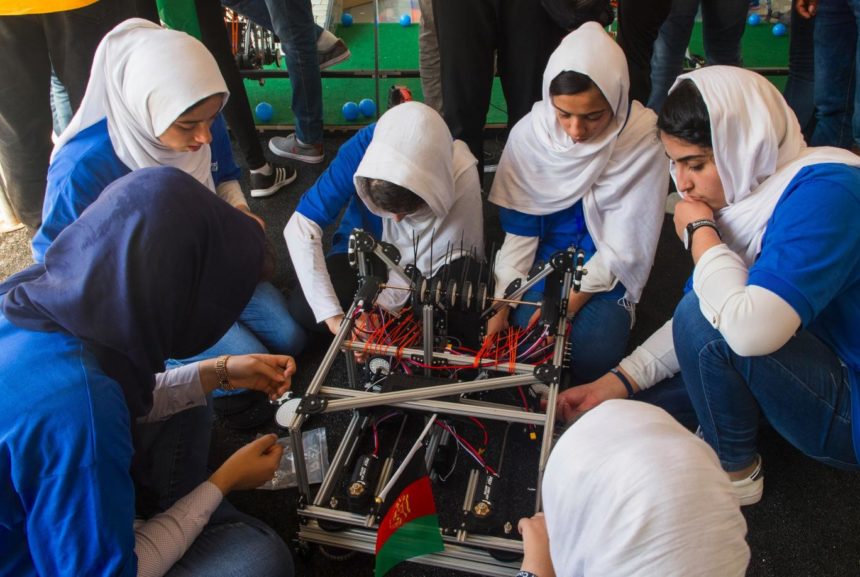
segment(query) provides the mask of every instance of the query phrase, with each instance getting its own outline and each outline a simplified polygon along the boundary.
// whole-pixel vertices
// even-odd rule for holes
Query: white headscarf
[[[122,22],[103,38],[95,54],[89,83],[80,107],[68,127],[58,139],[53,154],[81,131],[107,118],[109,135],[117,156],[132,170],[146,167],[171,166],[181,169],[214,191],[215,187],[211,174],[211,154],[209,145],[204,145],[198,151],[175,152],[157,140],[182,113],[205,98],[218,94],[224,95],[222,105],[227,101],[228,91],[215,60],[202,43],[185,33],[166,29],[146,20],[135,18]]]
[[[568,35],[550,57],[543,78],[543,98],[512,130],[502,156],[489,198],[494,204],[532,215],[547,215],[566,209],[582,199],[587,228],[606,263],[628,290],[627,298],[637,303],[650,272],[663,220],[663,207],[669,183],[662,158],[664,153],[657,136],[655,114],[635,101],[628,101],[629,80],[626,60],[620,47],[597,23],[589,22]],[[557,120],[549,91],[551,81],[563,71],[575,71],[587,75],[597,85],[612,109],[615,118],[597,140],[574,143]]]
[[[709,66],[678,77],[674,87],[685,78],[693,81],[704,99],[710,119],[712,145],[717,171],[722,183],[728,205],[715,214],[724,242],[750,266],[759,252],[768,220],[786,187],[802,168],[819,163],[841,163],[860,167],[860,158],[845,150],[829,147],[807,147],[796,117],[778,90],[762,76],[749,70],[728,66]]]
[[[476,251],[478,258],[483,258],[483,217],[479,184],[475,167],[477,161],[463,142],[453,139],[443,119],[433,109],[419,102],[408,102],[394,107],[383,115],[376,125],[372,139],[354,176],[385,180],[406,188],[424,200],[427,206],[397,222],[359,190],[360,198],[374,214],[383,218],[383,240],[395,245],[401,252],[401,267],[414,262],[413,240],[417,240],[418,268],[425,276],[435,273],[451,254],[445,254],[449,246],[453,249],[453,259]],[[398,301],[409,294],[399,290]]]
[[[729,480],[712,449],[661,409],[638,401],[609,400],[590,411],[562,435],[550,455],[542,485],[545,518],[549,534],[551,558],[556,574],[568,577],[588,576],[665,577],[742,577],[751,557],[745,538],[747,526]]]

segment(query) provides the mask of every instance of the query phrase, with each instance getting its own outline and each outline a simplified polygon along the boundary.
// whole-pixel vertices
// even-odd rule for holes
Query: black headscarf
[[[233,323],[250,298],[260,277],[264,251],[264,234],[257,222],[223,201],[185,172],[169,167],[139,169],[112,183],[82,215],[62,232],[47,251],[44,264],[28,268],[0,285],[0,295],[6,294],[1,311],[15,326],[36,331],[65,331],[82,340],[94,352],[104,372],[122,385],[132,417],[144,416],[151,408],[155,374],[164,370],[165,359],[191,357],[216,343]]]

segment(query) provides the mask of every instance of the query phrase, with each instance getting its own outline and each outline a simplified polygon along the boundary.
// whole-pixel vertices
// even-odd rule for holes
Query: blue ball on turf
[[[784,36],[787,32],[787,27],[782,23],[778,23],[773,26],[772,30],[772,34],[777,37]]]
[[[749,26],[758,26],[761,22],[761,16],[758,14],[752,14],[748,16],[747,22]]]
[[[353,22],[353,18],[351,14],[350,13],[344,12],[341,17],[341,24],[346,27],[352,26]]]
[[[401,26],[405,27],[409,27],[412,23],[411,18],[409,14],[402,14],[399,21]]]
[[[352,101],[348,101],[343,105],[342,109],[342,113],[345,120],[349,121],[353,121],[358,119],[360,108],[359,110],[359,105]]]
[[[358,105],[360,111],[362,115],[369,118],[374,116],[376,112],[376,106],[374,101],[369,98],[365,98],[360,101]]]
[[[273,116],[273,109],[272,105],[267,102],[259,102],[255,108],[255,114],[257,118],[260,122],[268,122],[272,120]]]

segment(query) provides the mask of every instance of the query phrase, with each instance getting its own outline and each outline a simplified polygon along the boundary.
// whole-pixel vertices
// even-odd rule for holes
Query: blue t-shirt
[[[56,575],[61,576],[102,575],[135,576],[138,561],[134,553],[134,488],[129,472],[133,452],[129,415],[121,387],[101,371],[93,355],[77,339],[64,332],[38,332],[17,328],[0,315],[0,346],[5,360],[0,365],[0,484],[0,576]]]
[[[60,149],[49,168],[46,191],[42,214],[42,224],[32,240],[32,251],[35,262],[43,262],[45,251],[63,229],[78,218],[85,208],[95,201],[107,186],[131,171],[117,156],[109,136],[106,118],[80,132]],[[212,140],[210,144],[212,159],[212,176],[216,186],[226,181],[239,179],[241,173],[233,158],[224,118],[219,114],[211,126]]]
[[[341,146],[335,158],[310,189],[304,193],[296,209],[301,214],[324,229],[335,222],[346,204],[346,207],[337,230],[334,235],[329,255],[340,254],[347,252],[349,236],[354,228],[360,228],[373,235],[376,239],[381,240],[382,230],[382,219],[372,213],[360,199],[354,185],[353,177],[372,139],[376,124],[374,123],[363,128]]]
[[[789,184],[777,204],[767,226],[759,256],[749,272],[748,284],[766,288],[788,302],[801,318],[801,325],[831,347],[850,370],[854,441],[855,452],[860,456],[860,391],[858,384],[860,364],[860,279],[860,169],[841,164],[818,164],[801,170]]]
[[[570,207],[548,215],[531,215],[511,209],[499,207],[500,222],[505,233],[530,237],[539,237],[539,242],[535,257],[535,263],[541,261],[546,262],[554,254],[572,247],[584,250],[586,261],[594,255],[596,248],[587,228],[581,200]],[[623,296],[625,289],[619,282],[611,293],[620,292],[619,296]],[[534,286],[531,290],[544,291],[544,280]]]

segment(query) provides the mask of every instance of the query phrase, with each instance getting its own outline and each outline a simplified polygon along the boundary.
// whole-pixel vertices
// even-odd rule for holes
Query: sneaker
[[[322,143],[314,144],[305,144],[298,140],[294,132],[286,137],[274,137],[269,142],[269,149],[278,156],[313,164],[322,162],[324,158],[324,153]]]
[[[284,167],[272,167],[272,172],[268,175],[252,172],[250,175],[251,189],[250,193],[251,197],[256,198],[268,197],[277,193],[280,189],[293,182],[297,176],[297,171],[291,167],[286,166]]]
[[[337,41],[326,50],[319,50],[318,53],[319,69],[322,70],[344,61],[351,57],[351,52],[343,40],[338,37]]]
[[[746,506],[756,504],[761,500],[763,493],[763,478],[762,461],[761,456],[756,454],[757,462],[755,469],[747,478],[732,482],[735,495],[738,497],[741,506]]]

